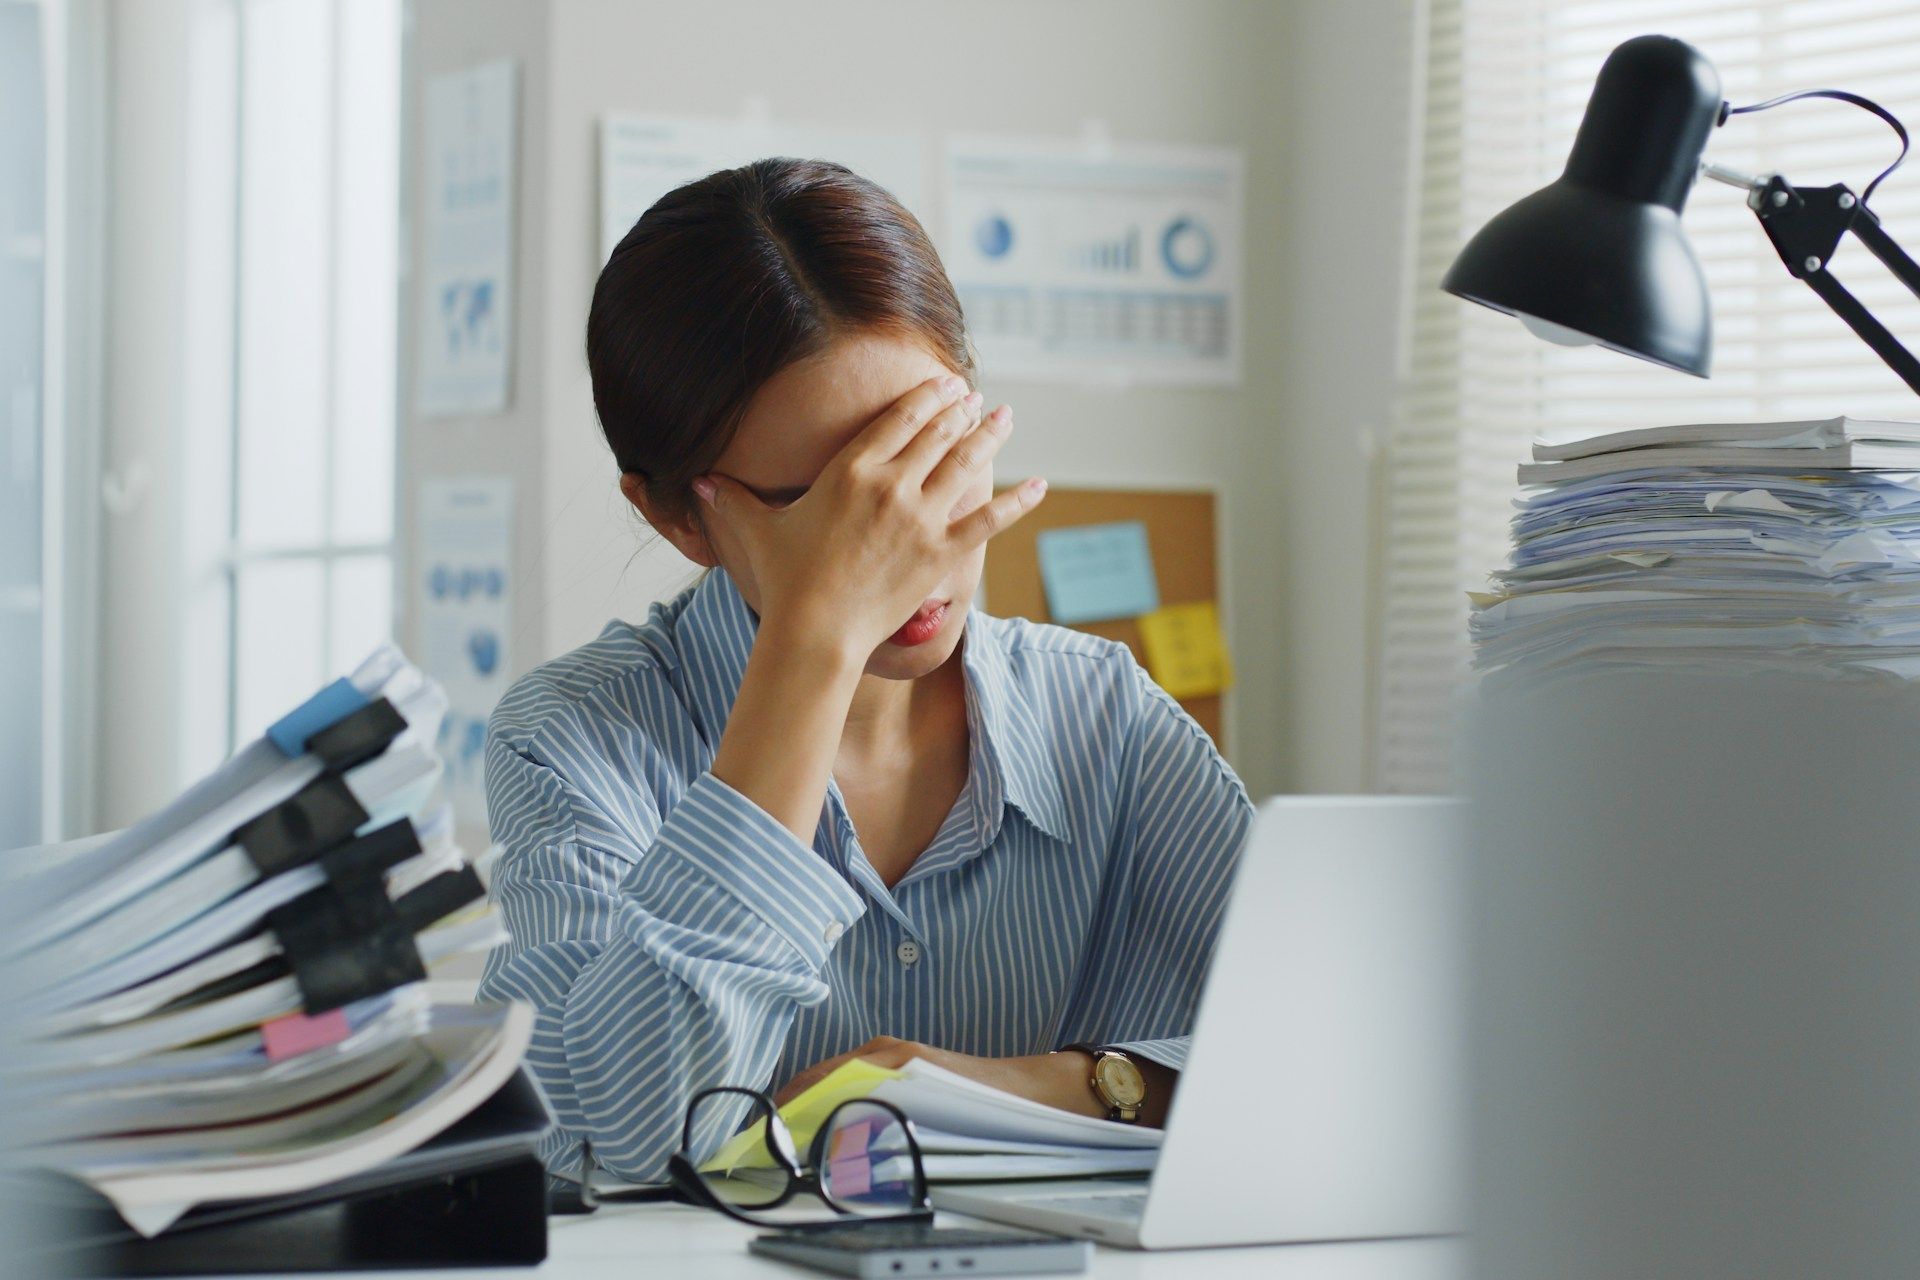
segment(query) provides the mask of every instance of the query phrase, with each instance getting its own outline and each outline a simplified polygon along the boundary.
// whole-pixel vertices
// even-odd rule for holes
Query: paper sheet
[[[885,188],[928,227],[933,225],[932,191],[928,176],[927,143],[912,135],[863,130],[832,129],[770,119],[755,109],[733,119],[612,112],[601,121],[600,260],[603,264],[640,216],[667,191],[713,172],[771,156],[817,157],[841,164]]]
[[[513,666],[512,638],[513,597],[512,554],[515,511],[514,481],[501,476],[433,477],[421,483],[419,502],[420,577],[416,583],[416,607],[421,629],[420,666],[444,687],[448,706],[436,746],[446,765],[446,788],[460,823],[485,830],[484,751],[487,719],[508,685]]]
[[[780,1111],[804,1159],[817,1131],[835,1107],[853,1098],[870,1097],[894,1104],[915,1123],[945,1136],[926,1147],[939,1150],[949,1175],[970,1177],[1011,1176],[980,1171],[1025,1166],[1030,1177],[1145,1168],[1151,1161],[1133,1153],[1156,1151],[1162,1139],[1162,1130],[1115,1123],[1067,1112],[991,1088],[917,1058],[896,1071],[854,1058],[788,1104]],[[733,1137],[701,1167],[708,1171],[765,1169],[773,1164],[766,1152],[763,1123],[756,1123]],[[986,1155],[1004,1159],[998,1166],[984,1161]],[[1074,1157],[1085,1154],[1089,1160],[1075,1166]],[[930,1162],[929,1177],[938,1176]]]
[[[1241,378],[1243,267],[1243,152],[1223,148],[1120,145],[1101,139],[963,138],[950,139],[945,156],[946,219],[941,253],[958,291],[985,368],[994,375],[1073,382],[1235,385]]]
[[[513,60],[502,59],[431,78],[427,88],[423,171],[429,175],[424,214],[425,262],[420,278],[416,407],[421,416],[498,413],[507,406],[514,330],[513,272],[513,221],[517,128],[516,69]]]

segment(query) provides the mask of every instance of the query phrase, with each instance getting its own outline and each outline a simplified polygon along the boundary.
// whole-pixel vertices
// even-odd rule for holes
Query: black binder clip
[[[383,876],[323,860],[332,873],[327,883],[270,912],[266,917],[300,989],[305,1012],[316,1015],[427,977],[415,943],[414,933],[484,895],[484,888],[470,866],[438,875],[396,900],[389,898]],[[370,837],[335,853],[342,854],[375,838]]]
[[[357,800],[342,777],[331,775],[314,780],[292,797],[245,824],[235,834],[235,842],[241,845],[264,877],[308,863],[324,851],[344,841],[370,817]]]
[[[371,876],[329,882],[268,913],[267,923],[277,937],[300,990],[307,1014],[323,1013],[427,977],[411,932],[401,921],[381,877]]]
[[[319,758],[328,773],[340,773],[381,754],[407,726],[406,720],[386,698],[379,698],[310,736],[306,742],[306,749]]]
[[[484,887],[473,867],[463,866],[456,870],[442,873],[428,880],[403,896],[394,903],[395,910],[403,925],[415,933],[485,895]]]
[[[420,852],[422,846],[411,819],[401,818],[366,835],[328,849],[318,856],[318,861],[330,880],[337,882],[383,875],[400,862]]]

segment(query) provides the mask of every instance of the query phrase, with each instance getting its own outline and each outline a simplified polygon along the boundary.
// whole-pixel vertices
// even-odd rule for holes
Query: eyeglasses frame
[[[808,1160],[801,1165],[788,1128],[771,1098],[762,1091],[739,1086],[715,1086],[699,1092],[689,1102],[684,1123],[681,1150],[668,1159],[668,1172],[674,1188],[688,1200],[749,1225],[799,1231],[843,1227],[850,1220],[865,1222],[931,1221],[933,1215],[923,1153],[913,1123],[897,1106],[879,1099],[863,1097],[844,1100],[830,1111],[813,1136]],[[832,1196],[818,1173],[825,1151],[825,1144],[841,1111],[855,1105],[878,1107],[891,1115],[903,1128],[914,1169],[914,1208],[902,1212],[874,1215],[847,1208]],[[789,1177],[779,1197],[745,1211],[713,1193],[687,1154],[691,1147],[693,1118],[701,1103],[714,1095],[736,1093],[760,1104],[767,1118],[763,1138],[768,1152]],[[813,1195],[842,1217],[818,1221],[790,1222],[753,1216],[785,1205],[804,1192]],[[776,1132],[784,1141],[776,1143]]]

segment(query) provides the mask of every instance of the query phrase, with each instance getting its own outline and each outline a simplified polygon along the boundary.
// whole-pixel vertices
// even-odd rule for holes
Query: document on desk
[[[142,1236],[163,1231],[198,1204],[302,1193],[366,1173],[437,1137],[507,1086],[531,1043],[532,1010],[524,1005],[473,1006],[468,988],[435,991],[431,976],[444,959],[489,950],[507,937],[455,835],[452,809],[435,795],[444,769],[432,745],[447,702],[441,689],[389,645],[301,704],[181,797],[121,832],[81,844],[0,855],[0,895],[31,908],[0,943],[13,987],[5,994],[19,1038],[0,1062],[0,1083],[24,1162],[89,1184]]]
[[[1808,422],[1686,424],[1626,431],[1534,448],[1534,462],[1520,468],[1508,562],[1490,573],[1490,590],[1471,595],[1469,625],[1478,671],[1523,678],[1608,669],[1701,669],[1762,673],[1788,667],[1797,675],[1910,679],[1920,675],[1920,422],[1875,422],[1838,418]]]
[[[371,1169],[442,1132],[494,1094],[518,1068],[532,1037],[532,1010],[523,1004],[477,1007],[449,1000],[425,1002],[426,1028],[410,1037],[399,1065],[323,1103],[307,1102],[290,1115],[197,1127],[182,1113],[175,1127],[45,1147],[39,1156],[80,1176],[113,1203],[126,1221],[146,1235],[162,1229],[195,1204],[284,1194],[330,1183]]]
[[[842,1102],[863,1097],[889,1102],[912,1119],[926,1159],[930,1181],[953,1181],[1037,1177],[1075,1177],[1101,1173],[1140,1172],[1152,1169],[1163,1137],[1160,1129],[1118,1124],[1057,1109],[992,1088],[917,1058],[896,1071],[859,1060],[849,1061],[781,1109],[798,1147],[804,1152],[829,1113]],[[761,1125],[756,1124],[738,1134],[704,1166],[709,1170],[747,1169],[766,1158]]]

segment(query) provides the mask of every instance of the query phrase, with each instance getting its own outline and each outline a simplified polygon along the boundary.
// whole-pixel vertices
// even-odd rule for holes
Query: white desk
[[[685,1277],[695,1280],[734,1280],[737,1276],[769,1280],[822,1274],[751,1256],[745,1248],[754,1231],[701,1208],[664,1205],[607,1205],[591,1216],[552,1218],[548,1263],[536,1270],[467,1272],[497,1280],[515,1275],[587,1280],[650,1280]],[[1464,1280],[1467,1274],[1463,1247],[1454,1241],[1398,1241],[1148,1253],[1096,1247],[1089,1276],[1234,1280]],[[942,1215],[941,1222],[963,1223],[971,1220]],[[463,1273],[435,1272],[449,1280]]]

